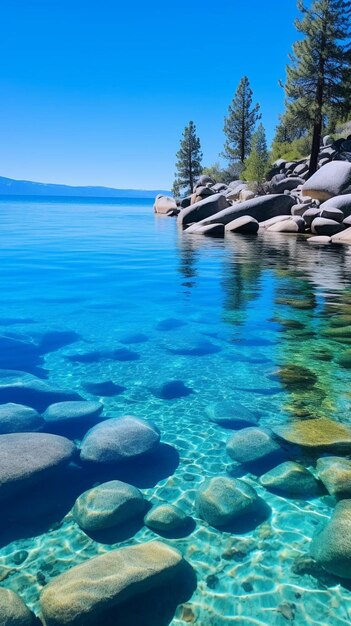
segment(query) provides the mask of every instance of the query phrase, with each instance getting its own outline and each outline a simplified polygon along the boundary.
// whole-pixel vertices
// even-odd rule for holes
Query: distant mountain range
[[[51,184],[27,181],[16,180],[4,177],[0,177],[0,196],[4,195],[19,196],[55,196],[86,197],[127,198],[153,198],[158,194],[169,194],[169,191],[159,190],[119,189],[106,187],[80,186],[73,186],[58,184]]]

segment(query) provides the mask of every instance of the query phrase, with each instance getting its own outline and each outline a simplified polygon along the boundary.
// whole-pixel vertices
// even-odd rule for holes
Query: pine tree
[[[180,148],[176,155],[177,159],[176,166],[177,170],[176,177],[174,182],[173,189],[178,191],[179,196],[180,191],[185,189],[187,193],[193,193],[195,181],[202,174],[202,165],[201,167],[202,155],[200,141],[196,134],[196,126],[191,120],[185,128],[180,143]]]
[[[313,130],[309,175],[313,174],[317,168],[323,123],[325,116],[334,107],[342,107],[345,100],[346,81],[345,74],[348,63],[348,40],[350,29],[351,0],[313,0],[310,8],[305,7],[302,0],[298,0],[298,7],[303,15],[302,19],[296,20],[295,25],[298,31],[304,35],[303,39],[296,42],[293,46],[293,53],[290,57],[291,64],[287,66],[287,78],[285,89],[289,114],[304,128]]]
[[[258,104],[252,106],[252,99],[253,93],[251,89],[248,77],[244,76],[241,80],[228,110],[228,114],[225,119],[224,132],[227,138],[224,147],[223,156],[232,164],[239,161],[243,164],[250,151],[251,139],[256,123],[261,117]]]
[[[250,155],[245,162],[245,167],[242,174],[243,178],[248,181],[255,181],[260,184],[264,181],[269,161],[265,131],[263,124],[261,122],[252,137]]]

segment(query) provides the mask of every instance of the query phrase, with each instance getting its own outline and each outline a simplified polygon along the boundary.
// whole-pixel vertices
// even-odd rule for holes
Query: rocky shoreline
[[[188,234],[224,237],[226,233],[258,234],[275,233],[304,234],[308,236],[308,242],[315,245],[338,244],[351,245],[351,136],[333,142],[328,136],[323,139],[323,144],[319,156],[319,170],[307,180],[308,168],[308,159],[292,162],[278,160],[270,171],[269,180],[264,184],[260,195],[256,195],[243,180],[235,180],[228,184],[218,183],[206,175],[202,175],[195,186],[194,193],[178,202],[174,198],[160,195],[155,198],[154,211],[158,215],[177,216],[178,225]]]

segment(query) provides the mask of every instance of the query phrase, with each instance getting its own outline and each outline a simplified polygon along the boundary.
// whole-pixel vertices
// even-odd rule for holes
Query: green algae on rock
[[[351,497],[351,460],[335,456],[328,456],[318,459],[316,466],[319,479],[321,480],[330,495],[337,497]]]
[[[140,593],[147,592],[166,584],[171,584],[171,580],[184,562],[180,553],[175,549],[158,541],[152,541],[144,544],[115,550],[88,560],[82,564],[74,567],[52,580],[42,591],[40,599],[42,614],[46,626],[80,626],[84,624],[99,624],[104,623],[104,616],[110,610]]]
[[[322,528],[317,531],[313,538],[310,548],[311,555],[324,569],[330,573],[343,578],[351,579],[351,500],[341,500],[336,506],[330,519]]]
[[[85,492],[76,500],[72,512],[74,519],[83,530],[90,532],[114,527],[136,517],[145,510],[146,503],[141,492],[136,487],[120,481],[116,480],[104,483]]]
[[[319,491],[319,486],[318,482],[310,471],[300,464],[291,461],[287,461],[277,466],[260,477],[260,483],[269,490],[276,491],[287,496],[298,496],[307,497],[317,495]]]
[[[278,377],[282,384],[287,387],[295,387],[300,386],[305,387],[310,387],[315,385],[317,381],[317,377],[315,373],[309,369],[303,366],[295,364],[288,364],[278,369],[274,374],[274,376]]]
[[[198,514],[211,525],[215,527],[221,527],[229,524],[252,508],[258,501],[258,496],[255,490],[248,484],[243,481],[223,476],[207,479],[200,487],[196,496],[196,506]]]
[[[20,597],[16,593],[9,589],[0,588],[0,626],[30,626],[34,625],[34,615],[24,603]]]
[[[279,437],[289,443],[298,445],[303,447],[330,450],[351,450],[351,429],[340,423],[327,418],[321,417],[322,418],[298,421],[283,425],[274,427],[273,432]]]
[[[351,348],[344,351],[338,356],[337,361],[341,366],[347,369],[351,369]]]

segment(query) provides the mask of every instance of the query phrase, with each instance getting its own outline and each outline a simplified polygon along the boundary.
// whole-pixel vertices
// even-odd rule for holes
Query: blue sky
[[[0,71],[0,175],[20,179],[81,185],[103,185],[128,188],[170,188],[173,180],[175,156],[183,128],[191,118],[195,121],[202,145],[205,165],[216,161],[223,145],[223,119],[241,76],[248,75],[256,99],[260,104],[268,139],[272,137],[285,98],[277,80],[284,79],[288,54],[296,37],[293,21],[297,15],[296,0],[193,0],[179,0],[175,3],[139,0],[2,0],[1,4]]]

